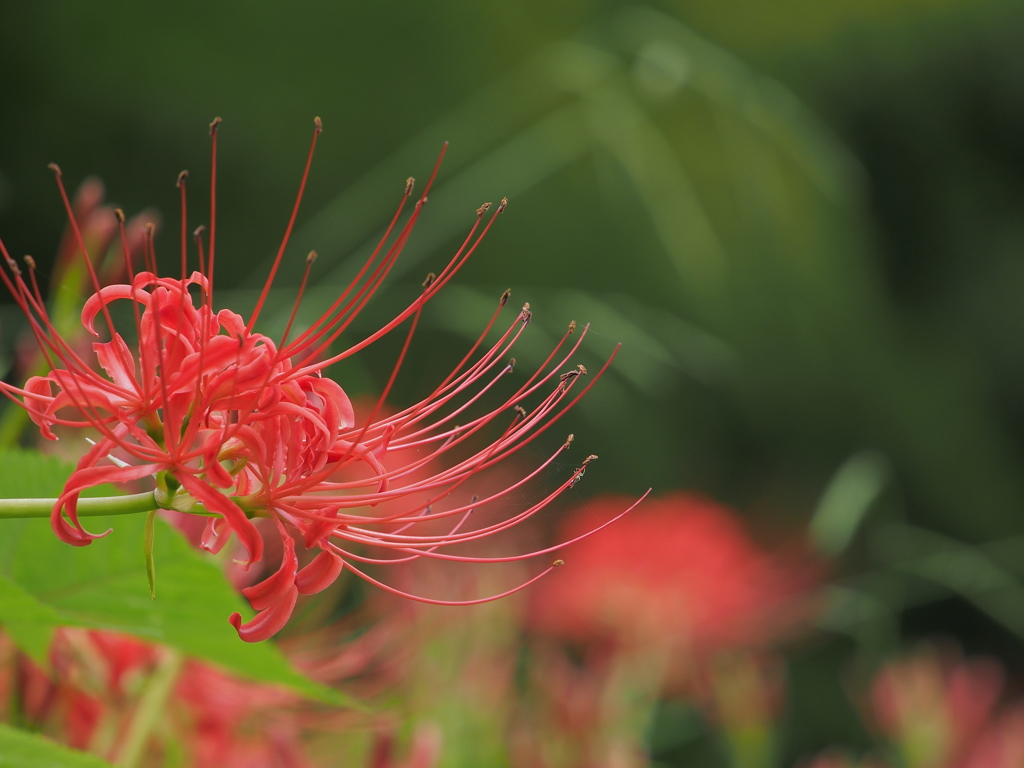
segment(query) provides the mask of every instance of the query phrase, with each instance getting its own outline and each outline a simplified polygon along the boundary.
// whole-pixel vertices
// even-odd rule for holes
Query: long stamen
[[[290,334],[295,319],[305,291],[307,286],[312,267],[317,257],[316,251],[310,251],[306,259],[306,264],[294,304],[281,339],[280,347],[284,347]]]
[[[87,269],[94,291],[99,292],[101,287],[94,265],[86,247],[71,204],[62,180],[62,171],[56,163],[50,163],[48,167],[54,172],[56,181],[68,218],[75,239]],[[113,323],[108,312],[104,306],[103,314],[111,334],[115,333]]]
[[[368,296],[344,324],[332,332],[330,336],[313,351],[297,363],[293,375],[309,372],[314,369],[321,370],[334,363],[352,356],[389,333],[420,309],[424,304],[444,286],[473,253],[486,235],[496,218],[505,208],[508,201],[504,200],[474,242],[467,248],[468,243],[479,224],[482,212],[478,209],[478,217],[466,242],[449,262],[425,292],[388,323],[378,330],[339,354],[315,363],[311,362],[333,342],[337,339],[368,299]],[[402,246],[410,231],[412,219],[403,232]],[[417,216],[425,198],[425,193],[413,215]],[[400,250],[397,242],[394,251],[394,259]]]
[[[212,297],[214,282],[215,252],[216,218],[216,195],[217,173],[217,146],[218,128],[222,120],[219,116],[210,123],[211,148],[210,210],[209,226],[210,230],[208,270],[206,274],[210,286],[209,293]]]
[[[338,311],[327,325],[315,335],[318,339],[333,326],[337,326],[326,341],[321,343],[311,352],[306,351],[312,343],[308,338],[299,339],[286,354],[292,356],[304,350],[306,357],[295,366],[299,369],[308,362],[317,358],[344,331],[365,305],[373,293],[387,275],[396,260],[413,229],[437,175],[448,146],[445,142],[423,191],[409,219],[399,234],[396,241],[378,267],[345,308]],[[360,277],[376,257],[383,246],[396,222],[402,205],[396,214],[384,237],[360,274]],[[411,193],[413,179],[407,180],[402,206]],[[400,320],[389,325],[391,330],[410,316],[412,311],[403,312]],[[342,303],[340,298],[328,311],[330,315]],[[303,350],[297,346],[301,343]]]
[[[553,564],[537,575],[513,588],[501,593],[482,598],[461,601],[433,599],[400,590],[385,583],[373,578],[343,558],[346,568],[364,580],[390,593],[422,603],[446,606],[468,606],[481,604],[494,601],[511,595],[523,590],[548,574],[558,566]]]
[[[294,227],[302,198],[308,178],[318,137],[322,131],[322,123],[320,117],[314,117],[315,128],[314,132],[296,199],[281,243],[267,279],[246,328],[246,334],[250,333],[254,327],[275,277]]]
[[[313,325],[299,336],[289,347],[282,346],[280,355],[289,357],[296,353],[292,351],[310,345],[310,338],[315,337],[319,338],[322,334],[321,329],[329,327],[333,324],[335,314],[346,301],[350,295],[363,280],[385,244],[390,237],[413,190],[414,180],[410,177],[406,182],[404,194],[382,238],[374,250],[364,263],[361,269],[341,294]],[[345,310],[341,310],[338,316],[343,316]]]
[[[188,170],[182,170],[178,176],[176,184],[180,191],[181,220],[180,225],[180,252],[181,280],[184,281],[187,276],[187,211],[186,188],[186,180],[188,176]]]

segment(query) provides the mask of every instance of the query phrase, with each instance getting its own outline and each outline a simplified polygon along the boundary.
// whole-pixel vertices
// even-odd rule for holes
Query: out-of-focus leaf
[[[832,557],[838,556],[847,546],[856,533],[865,516],[883,488],[889,472],[889,462],[877,452],[863,451],[851,457],[838,469],[822,495],[810,525],[810,533],[819,550]]]
[[[0,724],[0,768],[113,768],[110,764],[95,756],[68,748],[38,735]]]
[[[983,547],[971,545],[929,530],[901,523],[890,523],[875,530],[871,539],[873,553],[892,567],[943,587],[973,603],[976,607],[1019,637],[1024,638],[1024,616],[1019,608],[1024,602],[1024,584],[1009,570],[998,564]]]
[[[160,590],[156,600],[150,598],[143,551],[145,514],[111,518],[84,518],[87,529],[114,532],[86,547],[71,547],[57,540],[45,519],[21,519],[0,521],[0,620],[17,644],[37,659],[43,658],[52,629],[58,625],[79,626],[131,634],[167,645],[255,680],[286,685],[306,695],[334,703],[342,703],[342,697],[333,690],[315,684],[292,669],[273,643],[243,644],[226,620],[234,610],[250,616],[252,612],[226,580],[216,563],[193,549],[173,527],[158,519],[154,555],[160,578]],[[30,452],[11,452],[0,455],[0,495],[11,498],[56,496],[72,468],[62,462]]]

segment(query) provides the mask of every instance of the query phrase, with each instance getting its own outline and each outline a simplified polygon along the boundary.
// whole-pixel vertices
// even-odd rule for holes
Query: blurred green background
[[[887,637],[945,633],[1018,667],[1024,660],[1020,568],[1024,517],[1024,6],[995,0],[679,1],[638,5],[614,2],[267,4],[19,3],[3,9],[0,60],[0,233],[14,254],[32,253],[45,271],[65,218],[46,163],[59,162],[71,186],[90,174],[103,176],[110,199],[131,213],[153,204],[171,224],[178,222],[175,177],[183,167],[192,171],[190,226],[205,221],[209,120],[223,116],[218,231],[220,301],[241,310],[251,305],[284,229],[316,114],[326,125],[281,286],[296,285],[306,251],[318,250],[318,283],[304,304],[312,317],[344,283],[393,210],[408,174],[425,179],[444,140],[452,142],[435,191],[393,280],[374,306],[383,318],[454,251],[480,203],[509,196],[512,204],[475,258],[429,312],[398,397],[418,391],[452,360],[436,351],[475,336],[503,289],[532,304],[536,327],[523,356],[540,355],[570,319],[594,323],[587,367],[624,344],[611,372],[568,421],[584,451],[602,455],[578,492],[698,489],[749,514],[766,537],[781,539],[809,523],[822,551],[847,554],[836,572],[851,594],[870,595]],[[814,649],[794,675],[827,676],[846,648],[840,641]],[[342,386],[371,392],[388,375],[391,358],[369,359]],[[835,603],[830,630],[867,643],[856,607]],[[844,735],[843,717],[796,737],[793,755]],[[918,561],[932,544],[968,565],[927,574]],[[157,245],[167,265],[174,262],[175,226],[165,226]],[[17,317],[5,303],[2,350],[9,356]],[[826,680],[812,690],[822,703],[839,683]]]

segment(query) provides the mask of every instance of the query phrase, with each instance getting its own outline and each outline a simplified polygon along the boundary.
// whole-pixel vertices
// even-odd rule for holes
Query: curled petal
[[[289,533],[282,523],[278,520],[277,525],[282,541],[284,550],[280,567],[274,574],[261,582],[242,590],[243,594],[248,598],[253,608],[257,610],[265,609],[271,606],[290,590],[293,590],[298,565],[294,541]]]
[[[341,387],[331,379],[319,377],[307,377],[302,381],[303,385],[322,399],[323,403],[322,411],[326,422],[335,434],[341,430],[352,428],[355,424],[355,413],[350,399]]]
[[[78,519],[77,508],[78,499],[82,490],[109,482],[120,483],[133,481],[155,474],[155,467],[148,465],[122,467],[114,466],[81,466],[86,463],[100,460],[109,450],[111,446],[110,441],[102,441],[92,448],[80,462],[79,467],[69,478],[62,493],[58,498],[51,513],[51,526],[59,539],[75,546],[85,546],[95,539],[108,535],[110,529],[100,534],[92,534],[84,529]]]
[[[98,363],[117,386],[126,390],[130,390],[137,387],[135,376],[135,362],[127,345],[119,334],[115,334],[110,342],[93,344]]]
[[[229,618],[229,622],[237,631],[241,640],[248,642],[258,642],[269,638],[282,629],[290,617],[297,601],[298,592],[293,587],[290,591],[268,608],[260,612],[251,620],[243,625],[240,613],[233,613]]]
[[[263,556],[263,542],[256,527],[241,508],[221,493],[206,483],[187,473],[180,473],[178,478],[184,488],[210,511],[221,515],[229,526],[236,534],[247,553],[247,560],[241,566],[246,567],[253,562],[258,562]]]
[[[257,584],[241,590],[258,614],[249,622],[242,625],[240,613],[233,613],[228,620],[236,629],[241,639],[248,642],[255,642],[266,639],[275,634],[286,624],[294,609],[298,594],[295,582],[297,563],[294,546],[294,541],[279,521],[278,526],[284,546],[284,552],[280,568],[272,576]]]
[[[343,570],[344,564],[343,560],[332,552],[324,550],[296,574],[295,584],[299,593],[305,595],[315,594],[325,589],[335,581]]]
[[[209,518],[201,537],[200,544],[201,548],[214,554],[218,553],[222,550],[229,537],[222,535],[225,522],[224,518]]]
[[[244,337],[246,324],[242,317],[233,311],[226,309],[222,309],[217,313],[217,317],[222,327],[226,330],[228,334],[236,339]]]
[[[100,336],[94,326],[95,317],[102,309],[106,305],[117,299],[133,299],[144,306],[148,304],[150,297],[149,293],[132,285],[122,284],[117,284],[104,287],[87,299],[82,309],[82,323],[86,330],[94,336]]]
[[[220,488],[229,488],[233,486],[235,481],[232,475],[221,464],[218,458],[222,448],[221,437],[218,433],[212,433],[207,440],[202,450],[203,460],[203,469],[207,481]]]
[[[44,438],[51,440],[57,440],[57,436],[52,432],[50,426],[53,422],[52,414],[53,394],[52,384],[49,377],[34,376],[27,381],[24,388],[27,393],[24,397],[25,407],[32,421],[38,425]]]

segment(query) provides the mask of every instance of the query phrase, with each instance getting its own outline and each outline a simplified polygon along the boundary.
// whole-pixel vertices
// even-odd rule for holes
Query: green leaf
[[[71,547],[58,540],[45,519],[0,520],[0,620],[18,646],[38,660],[44,657],[52,629],[59,625],[79,626],[131,634],[170,646],[254,680],[286,685],[305,695],[336,704],[355,704],[338,692],[312,682],[293,669],[276,646],[268,642],[253,644],[241,642],[227,620],[235,610],[248,618],[253,612],[228,582],[212,558],[192,548],[177,530],[162,520],[156,520],[154,556],[162,582],[157,600],[151,599],[143,550],[146,514],[115,517],[84,518],[86,528],[97,532],[112,528],[111,534],[85,547]],[[0,495],[8,498],[57,496],[72,468],[62,462],[30,452],[0,453]]]
[[[39,735],[0,724],[0,768],[112,768],[111,764],[95,756],[67,748]]]
[[[0,619],[16,644],[39,664],[45,666],[47,662],[47,653],[54,629],[61,624],[60,614],[50,607],[38,601],[34,596],[6,577],[0,574]]]

